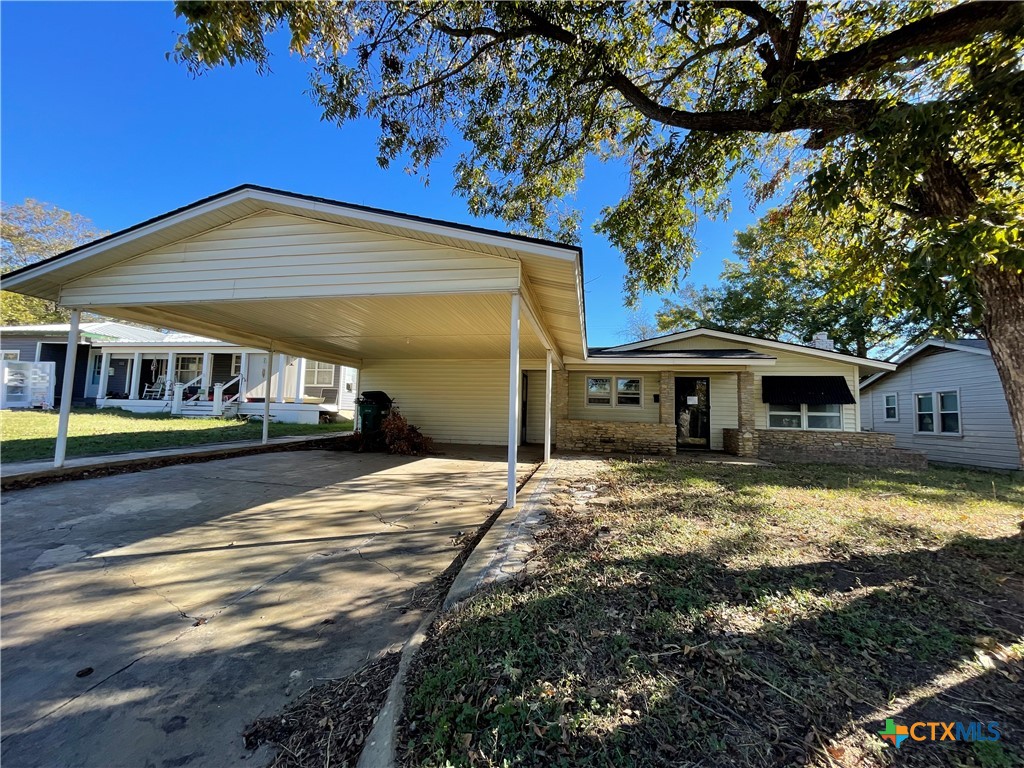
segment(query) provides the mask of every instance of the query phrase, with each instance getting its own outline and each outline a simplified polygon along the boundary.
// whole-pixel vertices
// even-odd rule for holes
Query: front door
[[[709,377],[675,377],[675,417],[677,441],[677,448],[681,450],[706,450],[710,448],[710,420]]]

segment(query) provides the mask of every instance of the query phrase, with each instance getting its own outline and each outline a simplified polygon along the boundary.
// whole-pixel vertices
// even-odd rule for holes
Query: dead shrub
[[[417,427],[409,423],[396,406],[393,406],[390,413],[382,422],[382,432],[385,446],[388,453],[402,455],[421,455],[430,451],[432,447],[432,439],[422,434]]]

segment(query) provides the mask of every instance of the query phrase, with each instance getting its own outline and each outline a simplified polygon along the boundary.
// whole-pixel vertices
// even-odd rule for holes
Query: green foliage
[[[993,3],[960,8],[949,2],[891,2],[835,6],[823,3],[589,3],[419,2],[363,3],[351,1],[334,3],[178,2],[176,8],[189,24],[173,55],[195,70],[252,60],[261,71],[270,64],[270,36],[279,27],[290,31],[289,49],[312,64],[311,92],[326,119],[340,124],[363,115],[379,123],[378,160],[385,167],[404,157],[410,170],[425,171],[458,135],[467,146],[455,168],[455,186],[474,214],[495,216],[517,229],[562,237],[574,237],[580,217],[562,202],[579,188],[588,158],[627,163],[630,191],[603,210],[595,227],[622,251],[629,269],[626,295],[673,289],[695,253],[693,227],[698,216],[721,216],[730,209],[729,182],[745,177],[754,202],[768,199],[793,179],[809,178],[807,203],[822,216],[852,205],[869,253],[858,278],[879,286],[890,302],[913,301],[926,315],[941,314],[946,285],[952,282],[973,300],[972,269],[989,260],[1014,271],[1024,264],[1020,249],[1022,170],[1022,5]]]
[[[736,235],[735,249],[740,261],[726,261],[719,287],[686,288],[674,299],[665,299],[656,319],[662,332],[699,326],[806,343],[818,332],[826,332],[839,350],[862,356],[886,354],[939,333],[954,336],[974,335],[977,331],[970,321],[970,305],[955,289],[947,292],[940,317],[925,318],[913,306],[889,304],[883,286],[854,278],[866,258],[855,228],[856,213],[850,206],[835,212],[826,228],[806,206],[791,205],[771,210],[759,223]]]
[[[0,226],[0,250],[3,273],[38,262],[106,234],[94,228],[91,220],[46,203],[27,198],[21,205],[3,205]],[[15,325],[57,323],[67,322],[70,313],[53,302],[3,291],[0,295],[0,325]]]

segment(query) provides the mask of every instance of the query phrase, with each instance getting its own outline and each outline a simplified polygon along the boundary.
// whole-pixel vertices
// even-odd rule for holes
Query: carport
[[[524,369],[545,372],[544,459],[550,458],[552,431],[552,371],[567,357],[586,357],[581,252],[577,247],[248,185],[218,194],[5,276],[4,289],[55,301],[72,310],[70,339],[76,339],[82,310],[266,349],[272,360],[283,353],[360,368],[361,388],[400,392],[399,404],[421,409],[406,415],[430,434],[432,424],[448,442],[507,444],[507,505],[515,507],[515,470],[522,417],[520,385]],[[65,376],[54,465],[63,465],[70,405],[70,375]],[[67,372],[76,365],[73,352],[66,357]]]

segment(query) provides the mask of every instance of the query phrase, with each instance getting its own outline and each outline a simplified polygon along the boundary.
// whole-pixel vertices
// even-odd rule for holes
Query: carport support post
[[[268,350],[264,392],[265,395],[263,405],[262,443],[267,445],[269,437],[270,405],[270,387],[272,379],[275,355],[272,347]]]
[[[69,420],[73,391],[75,368],[75,360],[77,351],[80,319],[81,313],[79,309],[72,309],[70,317],[70,324],[61,394],[61,400],[54,458],[54,467],[59,468],[64,465],[65,460]]]
[[[520,314],[520,294],[514,291],[511,296],[509,400],[508,405],[508,461],[507,508],[514,508],[516,504],[516,473],[517,459],[520,368],[519,350]]]
[[[551,454],[552,400],[552,384],[553,374],[552,370],[553,360],[553,355],[550,349],[546,353],[545,403],[544,440],[544,462],[549,463]]]
[[[101,369],[97,395],[97,400],[105,400],[107,396],[107,391],[109,376],[109,370],[111,358],[111,353],[107,352],[103,352],[101,356]]]

